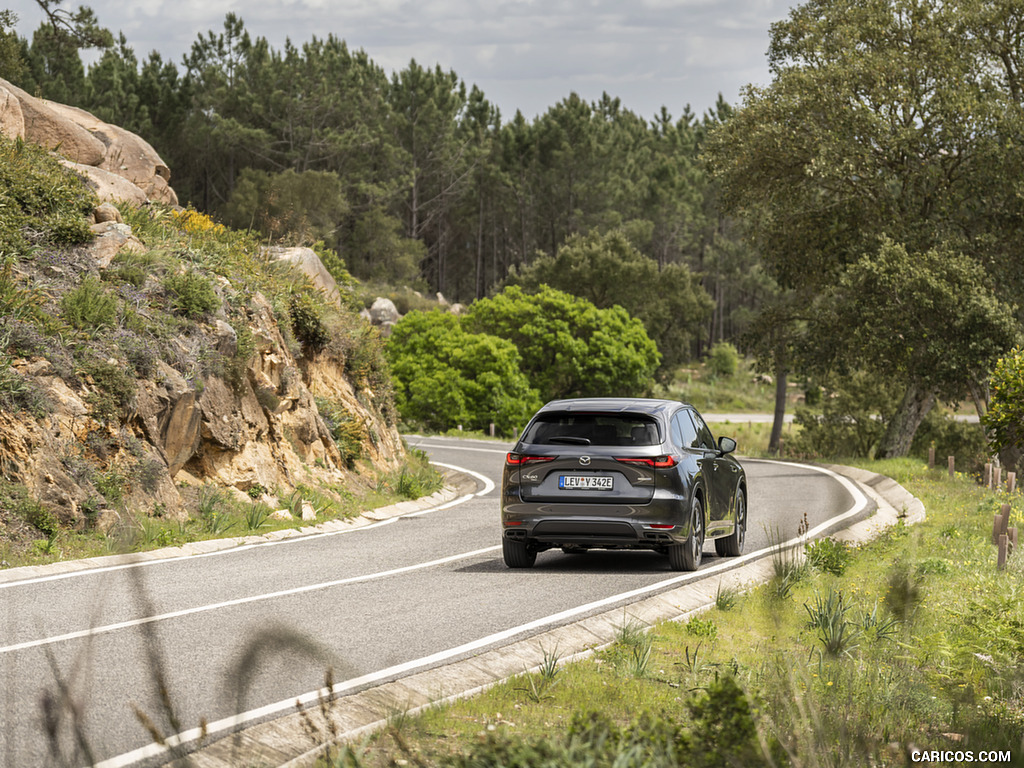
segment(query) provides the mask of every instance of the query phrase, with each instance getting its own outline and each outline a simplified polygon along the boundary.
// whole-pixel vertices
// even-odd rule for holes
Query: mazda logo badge
[[[579,463],[584,466],[588,466],[591,462],[591,458],[588,456],[581,456],[579,459]]]

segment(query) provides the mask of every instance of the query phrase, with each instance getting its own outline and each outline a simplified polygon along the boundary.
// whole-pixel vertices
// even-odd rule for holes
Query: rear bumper
[[[689,535],[689,523],[681,513],[678,500],[662,503],[656,499],[655,503],[638,506],[613,506],[597,509],[593,506],[560,504],[538,505],[515,504],[507,506],[502,513],[503,533],[505,537],[546,546],[568,546],[626,548],[656,548],[684,542]]]

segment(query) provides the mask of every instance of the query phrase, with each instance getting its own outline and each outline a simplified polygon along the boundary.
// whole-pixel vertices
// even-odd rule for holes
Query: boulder
[[[25,138],[25,123],[19,100],[12,92],[0,84],[0,133],[12,139]]]
[[[379,297],[375,299],[369,311],[371,322],[375,325],[382,325],[386,323],[395,324],[400,319],[400,315],[395,305],[389,298]]]
[[[111,202],[104,202],[95,209],[93,215],[93,219],[97,224],[101,224],[109,222],[123,223],[123,219],[119,210]]]
[[[146,204],[148,200],[146,193],[139,187],[125,178],[105,170],[91,166],[62,159],[62,164],[80,176],[95,193],[101,202],[114,202],[123,201],[138,206]]]
[[[117,126],[107,124],[85,110],[34,97],[0,78],[0,131],[7,135],[18,136],[56,152],[78,167],[73,167],[97,193],[101,200],[123,200],[140,205],[150,200],[171,205],[178,205],[177,195],[169,185],[170,170],[150,144],[140,137]]]
[[[114,222],[104,222],[106,223],[92,225],[91,229],[97,236],[88,246],[88,251],[99,267],[103,269],[107,268],[116,256],[123,251],[140,253],[145,251],[145,245],[132,234],[131,228],[126,224]]]
[[[90,165],[97,165],[102,162],[107,150],[104,143],[75,121],[69,120],[53,109],[50,102],[36,98],[5,80],[0,80],[0,86],[17,98],[24,121],[24,139],[52,150],[59,150],[60,154],[74,162]]]
[[[304,247],[271,247],[266,250],[271,257],[277,260],[289,262],[299,268],[312,282],[314,287],[322,291],[330,302],[340,305],[340,292],[335,280],[325,267],[320,259],[312,249]]]

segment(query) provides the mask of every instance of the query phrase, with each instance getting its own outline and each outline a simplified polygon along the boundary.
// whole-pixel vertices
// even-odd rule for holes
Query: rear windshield
[[[608,414],[562,413],[553,412],[544,414],[531,424],[523,435],[523,442],[532,444],[622,446],[653,446],[662,443],[657,423],[648,417],[634,414]]]

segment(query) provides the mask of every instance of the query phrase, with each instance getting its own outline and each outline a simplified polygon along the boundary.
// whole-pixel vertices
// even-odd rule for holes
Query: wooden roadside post
[[[955,460],[955,456],[948,456],[948,469],[949,477],[952,479],[954,476]]]
[[[928,458],[928,467],[930,470],[934,468],[935,464],[935,446],[933,445],[929,447]]]
[[[994,490],[998,491],[1001,489],[1002,481],[1002,470],[1001,466],[994,466],[994,477],[993,486]]]
[[[1007,487],[1008,493],[1012,494],[1015,492],[1016,480],[1016,472],[1008,472],[1007,477]]]
[[[1018,537],[1018,528],[1008,526],[1011,508],[1010,504],[1002,504],[1000,514],[995,515],[993,533],[993,543],[997,545],[997,570],[1004,570],[1007,559],[1017,547]]]
[[[1008,534],[1008,525],[1010,513],[1010,504],[1002,504],[1000,513],[994,516],[992,540],[992,544],[998,544],[1000,537]]]
[[[986,463],[984,466],[983,481],[983,485],[991,491],[992,487],[993,467],[991,463]]]

